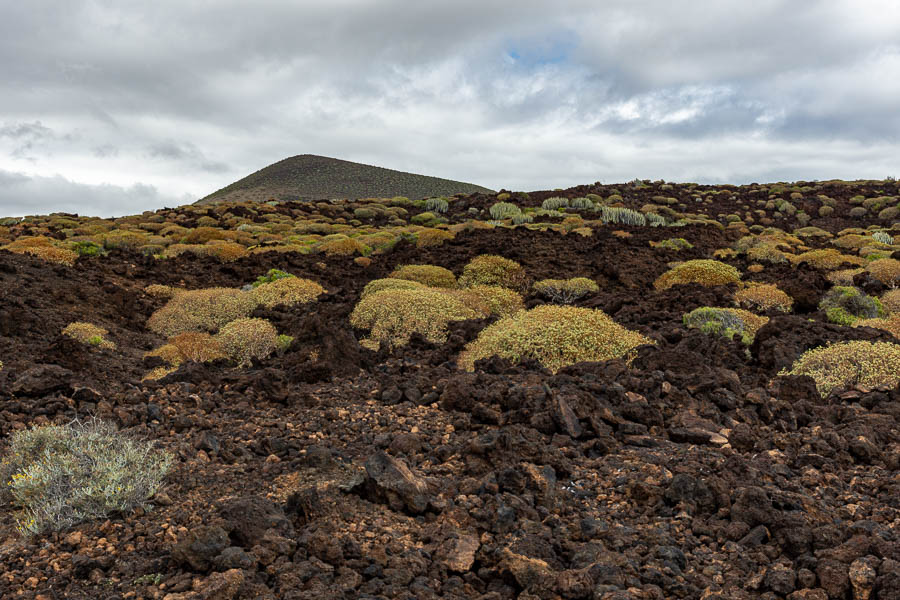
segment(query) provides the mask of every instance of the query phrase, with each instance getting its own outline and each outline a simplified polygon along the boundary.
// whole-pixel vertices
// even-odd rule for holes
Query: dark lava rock
[[[251,548],[262,540],[267,530],[274,529],[277,533],[286,537],[294,536],[294,530],[292,525],[281,508],[267,498],[260,496],[250,496],[225,500],[219,507],[219,513],[225,520],[232,538],[245,549]]]
[[[70,389],[73,376],[73,372],[57,365],[47,364],[39,364],[24,371],[13,383],[10,387],[10,392],[18,396],[35,397],[44,396],[51,393]]]
[[[370,500],[384,502],[394,510],[401,511],[405,510],[415,515],[425,511],[429,503],[428,487],[424,480],[414,474],[402,460],[393,458],[383,452],[378,452],[370,457],[365,463],[366,479],[363,487]]]
[[[176,543],[171,552],[172,559],[177,563],[187,564],[192,570],[199,572],[205,572],[211,569],[217,556],[230,545],[227,532],[219,526],[201,526],[190,531]]]

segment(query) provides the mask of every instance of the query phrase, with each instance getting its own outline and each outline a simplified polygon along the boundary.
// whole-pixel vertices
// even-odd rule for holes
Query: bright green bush
[[[531,358],[537,360],[554,373],[565,366],[585,361],[600,361],[624,357],[637,346],[654,342],[639,333],[625,329],[601,311],[567,306],[544,305],[506,317],[482,331],[474,341],[469,344],[459,358],[458,363],[461,368],[472,371],[477,360],[497,356],[516,362]]]
[[[900,345],[886,342],[850,341],[808,350],[795,361],[791,369],[782,371],[780,375],[807,375],[813,378],[822,397],[827,397],[831,392],[856,385],[873,386],[885,385],[893,387],[900,381]]]
[[[255,288],[267,283],[271,283],[277,280],[287,278],[296,277],[292,274],[278,269],[268,269],[266,274],[258,277],[251,285]]]
[[[851,286],[835,286],[825,294],[819,305],[819,309],[825,311],[829,321],[842,325],[850,326],[860,319],[870,319],[882,317],[885,313],[880,300],[865,294],[859,289]]]
[[[155,494],[174,460],[170,454],[155,450],[152,444],[131,439],[106,422],[94,420],[83,423],[74,422],[64,426],[47,426],[18,431],[12,434],[9,450],[0,464],[0,494],[21,510],[16,518],[19,531],[26,534],[39,534],[49,530],[61,530],[84,521],[105,517],[114,513],[127,513],[142,505]]]

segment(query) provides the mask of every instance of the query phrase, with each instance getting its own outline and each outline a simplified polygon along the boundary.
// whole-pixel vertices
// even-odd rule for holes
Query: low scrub
[[[707,334],[731,338],[738,334],[744,344],[751,344],[757,331],[770,320],[766,317],[760,316],[746,310],[730,308],[701,307],[683,315],[683,324],[690,329],[698,329]]]
[[[836,286],[827,292],[819,304],[819,309],[825,311],[829,321],[842,325],[850,326],[860,319],[870,319],[883,317],[885,313],[882,305],[879,299],[867,295],[859,289],[851,286]]]
[[[896,286],[900,285],[900,260],[889,258],[880,258],[871,262],[865,267],[865,271],[878,280],[887,286]]]
[[[763,312],[770,310],[776,310],[780,312],[789,313],[792,309],[794,301],[788,294],[781,290],[774,284],[749,284],[748,287],[737,291],[734,296],[735,302],[740,306],[745,309]]]
[[[248,316],[258,304],[251,294],[232,288],[209,288],[181,292],[173,297],[161,308],[152,314],[148,321],[148,326],[151,330],[168,338],[190,331],[214,332],[226,324],[239,318]]]
[[[407,280],[417,282],[429,287],[450,288],[457,288],[457,281],[455,275],[449,270],[442,267],[431,265],[405,265],[397,268],[389,277],[395,279]]]
[[[577,277],[569,279],[546,279],[535,282],[532,287],[535,292],[543,296],[552,302],[562,304],[570,304],[586,296],[599,292],[599,286],[592,280],[585,277]]]
[[[858,385],[871,387],[884,385],[894,387],[900,380],[900,345],[887,342],[852,341],[835,344],[806,351],[795,361],[790,370],[781,371],[781,375],[806,375],[814,378],[818,390],[822,397],[826,397],[832,392]]]
[[[482,315],[467,306],[459,299],[440,290],[432,289],[418,289],[414,290],[394,289],[368,295],[359,301],[350,316],[350,324],[358,329],[369,330],[369,337],[361,341],[362,346],[372,349],[386,348],[390,349],[408,344],[410,337],[415,333],[421,334],[425,339],[433,343],[444,343],[448,337],[447,324],[451,321],[463,320],[477,318]]]
[[[60,530],[85,521],[106,517],[114,513],[127,513],[144,504],[155,494],[173,461],[172,455],[156,450],[151,443],[134,440],[119,432],[110,424],[96,420],[83,423],[75,422],[62,426],[48,426],[19,431],[12,435],[8,452],[0,464],[0,494],[21,510],[16,517],[20,533],[39,534],[49,530]]]
[[[481,255],[472,259],[464,268],[458,284],[462,287],[469,287],[479,285],[498,286],[513,289],[520,289],[524,286],[526,279],[525,271],[519,263],[503,257],[494,255]]]
[[[269,283],[265,283],[256,287],[249,292],[253,299],[260,305],[267,307],[271,307],[279,305],[293,306],[299,304],[313,302],[326,291],[321,285],[311,280],[291,276],[277,279]]]
[[[240,318],[223,326],[215,338],[227,356],[242,366],[247,366],[251,364],[253,359],[263,359],[269,356],[278,346],[278,334],[276,329],[268,320],[256,318]]]
[[[458,362],[461,368],[472,371],[477,360],[497,356],[516,363],[526,359],[535,359],[554,372],[565,366],[586,361],[601,361],[625,357],[636,347],[654,342],[639,333],[623,328],[602,311],[566,306],[545,305],[519,312],[488,327],[461,353]]]
[[[108,333],[108,330],[93,324],[85,322],[73,322],[66,326],[61,333],[84,344],[106,349],[114,349],[116,344],[104,338]]]
[[[716,260],[705,259],[687,261],[676,266],[659,277],[654,283],[654,287],[659,290],[663,290],[679,284],[696,283],[705,286],[715,286],[738,282],[741,276],[739,271],[734,267]]]
[[[417,281],[389,277],[373,280],[366,284],[361,293],[361,299],[373,294],[378,293],[383,291],[405,289],[403,290],[424,289],[428,287],[424,284]]]

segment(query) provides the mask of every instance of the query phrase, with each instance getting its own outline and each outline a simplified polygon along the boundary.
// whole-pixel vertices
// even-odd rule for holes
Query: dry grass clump
[[[791,312],[793,304],[793,300],[788,294],[781,290],[774,284],[749,284],[748,286],[736,292],[734,296],[735,302],[740,306],[749,310],[766,311],[773,309],[787,313]]]
[[[856,256],[845,255],[834,249],[820,249],[818,250],[812,250],[796,255],[788,256],[792,263],[796,265],[805,262],[818,269],[836,269],[845,264],[848,264],[860,266],[864,264],[865,260]]]
[[[882,305],[885,311],[890,314],[900,314],[900,289],[886,291],[881,298]]]
[[[202,226],[188,231],[181,241],[185,244],[205,244],[210,241],[224,239],[226,235],[224,231],[215,227],[206,226]]]
[[[231,242],[224,242],[222,243],[214,243],[204,246],[207,255],[217,259],[224,263],[233,262],[248,255],[247,249],[243,246],[237,243]]]
[[[66,326],[61,333],[82,343],[106,349],[114,349],[116,344],[103,338],[109,332],[106,329],[90,323],[84,322],[73,322]]]
[[[38,427],[13,433],[8,452],[0,464],[0,495],[21,510],[16,517],[18,531],[24,534],[39,534],[49,530],[60,530],[85,521],[105,517],[114,513],[127,513],[140,506],[155,494],[174,460],[170,454],[156,450],[151,443],[134,440],[116,431],[113,425],[97,420],[74,422],[67,425]]]
[[[706,286],[715,286],[738,282],[741,276],[739,271],[734,267],[716,260],[704,259],[686,261],[676,266],[660,276],[654,283],[654,287],[659,290],[664,290],[678,284],[696,283]]]
[[[885,318],[863,319],[858,320],[852,325],[855,327],[869,327],[889,332],[900,341],[900,313],[896,313]]]
[[[278,346],[278,334],[276,329],[268,320],[256,318],[240,318],[223,326],[216,337],[223,351],[240,366],[250,365],[253,359],[262,359],[268,357]]]
[[[535,292],[542,295],[555,303],[570,304],[583,297],[599,292],[599,286],[592,280],[585,277],[576,277],[569,279],[546,279],[535,282],[532,287]]]
[[[782,370],[781,375],[807,375],[813,378],[822,397],[826,397],[833,391],[857,385],[873,387],[882,385],[895,386],[900,380],[900,345],[887,342],[850,341],[808,350],[795,361],[790,370]]]
[[[447,337],[447,324],[452,321],[476,318],[480,316],[477,312],[465,306],[463,302],[441,290],[423,289],[412,290],[394,289],[371,294],[360,300],[350,316],[350,322],[356,328],[370,330],[369,337],[361,341],[364,347],[375,349],[382,347],[393,348],[406,345],[413,333],[419,333],[429,341],[435,343],[444,343]]]
[[[449,231],[431,228],[426,228],[416,233],[416,247],[421,248],[439,246],[443,244],[444,242],[455,238],[455,234]]]
[[[174,296],[161,308],[152,314],[148,321],[148,328],[168,338],[190,331],[199,331],[214,332],[226,324],[236,319],[248,316],[256,306],[257,302],[252,295],[233,288],[210,288],[206,289],[184,291]]]
[[[389,278],[406,280],[418,282],[429,287],[446,288],[457,288],[457,281],[455,275],[449,270],[442,267],[431,265],[405,265],[396,268],[394,272],[389,275]]]
[[[315,301],[325,290],[322,286],[311,280],[291,276],[279,279],[257,286],[249,293],[257,303],[266,307],[281,305],[291,306]]]
[[[852,269],[844,269],[828,272],[825,277],[830,282],[836,285],[847,286],[853,285],[853,278],[858,274],[864,272],[864,268],[856,268]]]
[[[488,327],[459,355],[458,363],[461,368],[472,371],[477,360],[497,356],[517,362],[527,359],[535,359],[554,372],[565,366],[586,361],[600,361],[623,357],[636,347],[654,342],[639,333],[623,328],[602,311],[568,306],[544,305],[507,317]]]
[[[519,263],[503,257],[494,255],[480,255],[472,259],[464,268],[458,284],[462,287],[468,287],[479,285],[499,286],[514,289],[520,289],[525,286],[526,276],[524,269]]]
[[[71,250],[54,246],[52,240],[43,236],[28,237],[20,238],[1,248],[14,253],[31,255],[48,262],[69,266],[73,266],[78,257],[77,253]]]
[[[487,306],[489,315],[496,315],[502,317],[510,316],[524,309],[524,302],[522,296],[513,290],[496,286],[475,285],[464,290],[460,290],[477,297]]]
[[[895,286],[900,284],[900,260],[889,258],[882,258],[870,262],[864,269],[876,279],[888,286]]]
[[[207,362],[227,357],[218,339],[208,333],[198,332],[185,332],[174,337],[167,343],[178,351],[178,359],[177,363],[170,361],[170,364],[176,365],[186,361],[201,362]]]

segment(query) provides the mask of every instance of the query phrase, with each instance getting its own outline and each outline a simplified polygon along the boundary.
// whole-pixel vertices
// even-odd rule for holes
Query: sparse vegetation
[[[884,385],[894,387],[900,380],[900,345],[886,342],[849,341],[805,351],[794,363],[791,369],[781,373],[791,375],[807,375],[813,378],[822,397],[827,397],[830,393],[858,384],[868,386]]]
[[[109,333],[106,329],[90,323],[84,322],[73,322],[64,328],[61,333],[82,343],[93,346],[105,349],[114,349],[116,344],[104,338]]]
[[[152,314],[147,324],[148,328],[168,338],[185,332],[194,331],[215,332],[224,325],[239,318],[248,316],[256,306],[256,301],[251,294],[232,288],[210,288],[205,289],[185,291],[174,296],[161,308]]]
[[[730,338],[738,335],[744,344],[751,344],[757,331],[770,320],[766,317],[762,317],[743,309],[706,307],[700,307],[683,316],[683,322],[686,327],[699,330],[705,333]]]
[[[542,295],[555,303],[566,304],[570,304],[585,296],[599,292],[599,286],[592,280],[585,277],[576,277],[569,279],[547,279],[538,281],[533,284],[533,290],[537,293]]]

